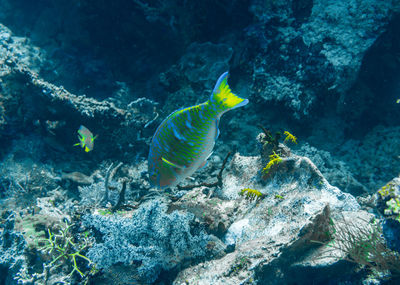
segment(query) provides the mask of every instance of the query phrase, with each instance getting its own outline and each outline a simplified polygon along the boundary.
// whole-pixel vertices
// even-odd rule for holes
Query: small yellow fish
[[[400,103],[400,99],[397,99],[396,102],[397,103],[399,104]]]
[[[78,146],[80,145],[83,149],[84,147],[85,152],[89,152],[89,151],[93,150],[94,145],[94,141],[97,137],[97,134],[94,138],[92,132],[88,129],[85,126],[81,125],[78,131],[78,135],[79,143],[74,144],[74,146]]]

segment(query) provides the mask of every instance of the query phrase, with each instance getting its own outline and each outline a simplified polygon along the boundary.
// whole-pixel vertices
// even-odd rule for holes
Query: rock
[[[353,96],[347,92],[356,80],[364,56],[375,41],[384,31],[393,14],[400,11],[400,4],[396,1],[349,1],[345,0],[337,1],[295,1],[287,0],[270,2],[258,1],[253,1],[251,10],[259,21],[247,27],[247,33],[250,39],[258,44],[258,54],[251,62],[253,73],[253,93],[267,101],[280,101],[292,110],[297,118],[307,117],[311,109],[325,99],[323,97],[329,94],[342,98],[336,102],[338,109],[347,96]]]
[[[363,139],[359,141],[351,140],[342,148],[343,155],[339,155],[340,159],[347,162],[346,163],[351,169],[358,181],[364,185],[369,191],[372,194],[379,188],[386,184],[390,180],[394,177],[396,177],[400,168],[400,150],[398,146],[400,142],[400,127],[397,126],[387,127],[380,125],[369,131]]]
[[[195,215],[198,219],[203,221],[207,232],[221,238],[223,237],[233,220],[232,219],[233,213],[237,205],[235,201],[223,200],[218,197],[208,198],[208,193],[204,193],[203,188],[195,189],[189,192],[176,202],[169,204],[169,212],[178,209],[187,211]]]
[[[263,284],[283,284],[292,282],[288,268],[303,260],[319,247],[310,242],[314,240],[322,242],[327,239],[325,234],[331,218],[340,221],[342,217],[340,213],[347,215],[362,215],[370,217],[371,215],[361,210],[355,198],[330,185],[317,168],[308,158],[294,155],[283,159],[282,164],[267,181],[250,178],[257,177],[260,170],[259,165],[259,158],[240,157],[237,154],[231,163],[231,169],[240,169],[243,173],[239,176],[230,173],[225,175],[222,189],[217,194],[231,201],[222,201],[214,207],[214,211],[227,213],[226,222],[227,230],[222,239],[228,246],[234,245],[234,251],[217,260],[210,260],[184,270],[180,272],[173,284],[182,284],[196,282],[200,284],[233,284],[259,282]],[[266,195],[262,199],[251,201],[239,197],[232,189],[242,189],[250,186]],[[334,272],[336,260],[325,261],[322,267],[330,272]],[[281,272],[280,277],[268,278],[267,274]],[[204,205],[201,198],[197,197],[196,202],[200,206]],[[319,270],[319,265],[308,265],[314,270]],[[339,271],[336,277],[344,273]]]
[[[82,173],[78,172],[73,172],[69,173],[63,173],[61,176],[61,180],[70,180],[75,183],[80,184],[89,185],[93,183],[93,178]]]
[[[228,71],[229,67],[228,63],[232,56],[233,52],[232,48],[225,44],[215,44],[208,42],[204,43],[192,43],[187,49],[185,54],[180,60],[179,66],[181,70],[190,82],[196,83],[197,82],[204,82],[209,83],[217,80],[220,75],[225,72]]]
[[[336,186],[344,192],[349,193],[353,195],[358,195],[368,193],[368,189],[366,185],[362,184],[356,177],[354,169],[347,164],[345,159],[342,160],[336,156],[332,156],[330,152],[319,149],[309,145],[308,143],[303,143],[300,148],[295,151],[296,154],[308,157],[312,160],[321,172],[331,185]]]

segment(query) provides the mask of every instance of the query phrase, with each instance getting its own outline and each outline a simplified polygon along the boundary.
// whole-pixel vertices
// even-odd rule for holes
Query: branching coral
[[[385,209],[385,214],[388,215],[392,215],[390,214],[396,215],[395,219],[399,222],[400,222],[400,199],[396,197],[397,198],[391,198],[388,202],[387,200],[386,204],[388,207],[389,208]]]
[[[267,164],[262,170],[263,179],[266,179],[270,174],[271,169],[282,161],[282,158],[291,157],[291,151],[289,147],[284,143],[288,142],[297,143],[297,138],[286,130],[284,133],[286,137],[283,142],[280,142],[281,134],[278,132],[274,135],[267,129],[260,125],[257,125],[263,130],[263,134],[258,135],[258,141],[262,144],[261,157],[263,165]]]
[[[285,131],[284,134],[286,136],[284,140],[284,143],[289,142],[291,142],[297,144],[297,138],[289,132],[287,131]]]
[[[249,199],[252,200],[254,199],[257,200],[260,198],[263,198],[264,196],[261,192],[255,189],[245,188],[240,191],[240,195],[244,196]]]
[[[396,184],[392,181],[383,186],[378,192],[379,193],[378,198],[380,198],[382,203],[382,205],[386,205],[388,207],[384,209],[384,211],[385,216],[390,216],[396,220],[396,221],[400,222],[400,198],[396,189]]]
[[[381,188],[378,192],[383,200],[384,199],[387,197],[392,196],[395,194],[395,185],[392,183],[390,182],[388,183],[382,187]]]
[[[282,161],[282,159],[279,155],[274,152],[273,154],[269,156],[270,160],[267,165],[263,168],[262,173],[265,175],[267,175],[272,167],[277,165],[278,164]]]
[[[273,151],[277,151],[279,146],[279,141],[281,137],[281,134],[278,132],[276,132],[273,136],[272,132],[261,125],[258,125],[258,127],[262,129],[265,135],[265,143],[271,145],[273,150]]]
[[[379,225],[374,221],[368,222],[360,219],[359,221],[348,221],[343,218],[342,222],[331,222],[329,231],[326,235],[332,240],[327,242],[315,242],[323,244],[331,248],[332,255],[327,254],[329,257],[340,258],[332,253],[336,250],[341,250],[345,255],[342,259],[349,261],[379,272],[385,271],[389,270],[393,275],[400,275],[400,256],[398,252],[393,251],[388,248],[382,235],[382,231]]]
[[[123,218],[116,216],[87,215],[83,217],[83,225],[95,229],[102,237],[88,251],[88,257],[95,262],[97,267],[105,270],[118,263],[127,265],[138,274],[138,283],[143,284],[154,282],[162,270],[169,270],[176,266],[183,261],[205,256],[209,237],[195,219],[194,215],[188,213],[176,211],[167,214],[167,205],[158,198],[144,203],[134,212],[131,218]]]
[[[86,275],[78,268],[77,261],[77,257],[84,260],[88,262],[88,266],[91,268],[91,272],[95,270],[94,263],[87,257],[80,253],[92,244],[86,236],[78,243],[73,243],[73,237],[68,229],[72,226],[66,223],[65,228],[61,229],[58,234],[53,233],[49,228],[48,231],[49,237],[44,240],[45,244],[40,250],[45,253],[49,254],[53,258],[49,265],[51,266],[57,264],[55,267],[61,266],[63,264],[67,263],[72,269],[70,273],[69,272],[69,277],[72,277],[73,273],[76,272],[82,277]]]

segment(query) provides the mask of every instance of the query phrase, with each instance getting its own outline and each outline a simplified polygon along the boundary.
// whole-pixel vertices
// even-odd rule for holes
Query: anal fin
[[[207,165],[207,161],[209,157],[214,153],[212,152],[211,152],[204,161],[205,162],[202,162],[198,169],[202,169],[203,168]]]
[[[219,136],[220,132],[218,127],[219,125],[219,119],[217,119],[216,122],[216,127],[215,125],[216,129],[215,139],[216,141]]]
[[[207,164],[207,160],[206,160],[199,166],[199,170],[200,169],[204,168]]]

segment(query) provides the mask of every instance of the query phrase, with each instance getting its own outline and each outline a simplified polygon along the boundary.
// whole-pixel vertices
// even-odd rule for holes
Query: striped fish
[[[95,136],[93,136],[92,132],[88,129],[85,126],[81,125],[78,131],[78,136],[79,142],[73,145],[76,146],[82,146],[80,147],[84,148],[85,152],[89,152],[89,151],[93,150],[94,145],[94,141],[97,137],[97,135]]]
[[[152,139],[148,159],[148,169],[150,181],[152,185],[162,189],[175,186],[185,178],[193,174],[196,170],[204,165],[211,154],[219,133],[218,126],[221,115],[227,111],[247,104],[248,100],[239,97],[232,93],[227,82],[228,72],[224,72],[219,78],[211,95],[209,100],[204,103],[175,111],[164,120],[157,129]]]

